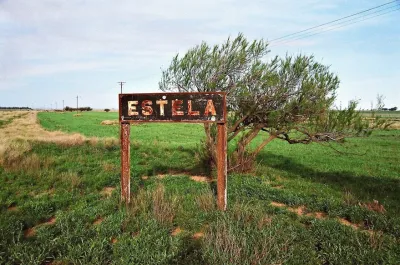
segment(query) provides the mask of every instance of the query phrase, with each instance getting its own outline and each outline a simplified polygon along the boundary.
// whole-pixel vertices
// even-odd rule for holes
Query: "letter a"
[[[212,116],[215,116],[216,115],[216,111],[212,100],[208,100],[207,102],[207,106],[206,106],[204,114],[205,116],[209,116],[210,112]]]

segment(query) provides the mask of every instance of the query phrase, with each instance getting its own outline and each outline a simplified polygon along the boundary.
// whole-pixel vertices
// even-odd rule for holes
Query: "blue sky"
[[[65,105],[74,106],[78,94],[82,105],[98,108],[117,108],[118,81],[126,81],[123,92],[157,92],[162,68],[166,68],[176,52],[182,53],[203,41],[213,44],[221,43],[229,36],[236,36],[240,31],[249,39],[273,39],[391,1],[354,0],[350,1],[338,0],[325,1],[309,0],[298,1],[290,0],[247,0],[207,0],[197,1],[175,0],[117,0],[113,1],[95,0],[37,0],[33,1],[19,0],[0,0],[0,106],[27,106],[39,108],[61,107],[64,99]],[[381,16],[307,38],[287,43],[272,42],[270,56],[301,53],[312,54],[339,75],[341,83],[336,104],[345,106],[349,100],[359,99],[361,108],[370,108],[371,102],[375,103],[377,94],[384,94],[386,107],[400,106],[400,10]],[[400,0],[396,3],[400,8]]]

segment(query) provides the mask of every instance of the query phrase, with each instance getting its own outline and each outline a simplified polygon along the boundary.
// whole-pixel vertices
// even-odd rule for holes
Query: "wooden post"
[[[219,210],[225,211],[227,207],[227,132],[225,123],[217,124],[218,130],[217,155],[217,204]]]
[[[121,201],[126,203],[126,204],[130,203],[130,124],[128,123],[121,123],[120,133],[121,147]]]

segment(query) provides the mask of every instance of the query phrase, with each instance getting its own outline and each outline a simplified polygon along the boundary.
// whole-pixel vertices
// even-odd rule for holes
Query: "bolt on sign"
[[[147,122],[178,122],[201,123],[217,123],[218,132],[217,151],[217,201],[219,209],[226,210],[227,194],[226,188],[227,180],[227,142],[226,119],[227,114],[226,107],[226,93],[222,92],[206,92],[204,93],[158,93],[126,94],[119,94],[119,118],[121,130],[121,200],[130,203],[130,123]]]

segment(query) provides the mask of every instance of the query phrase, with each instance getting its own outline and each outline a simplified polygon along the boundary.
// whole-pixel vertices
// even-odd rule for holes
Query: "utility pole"
[[[62,101],[63,103],[63,112],[64,110],[64,100]]]
[[[77,114],[78,112],[78,96],[76,97],[77,101],[77,109],[76,107],[77,110]]]
[[[120,84],[121,92],[122,95],[122,90],[123,84],[127,83],[126,82],[120,81],[121,82],[116,82]]]

